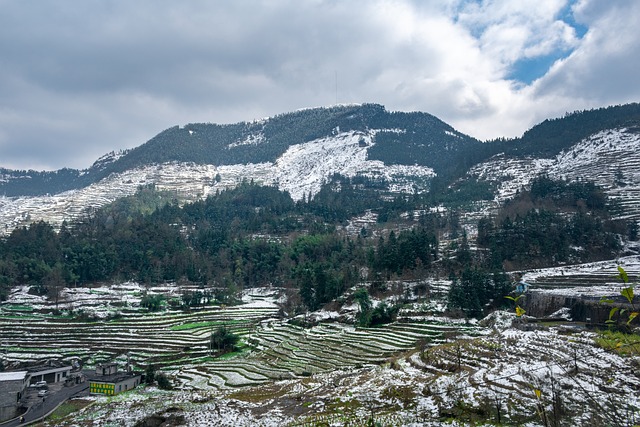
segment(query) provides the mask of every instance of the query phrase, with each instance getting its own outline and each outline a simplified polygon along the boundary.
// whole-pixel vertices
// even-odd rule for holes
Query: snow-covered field
[[[631,256],[621,257],[617,259],[556,267],[530,270],[523,272],[522,279],[525,282],[535,282],[537,279],[552,276],[554,277],[563,276],[571,277],[580,274],[589,274],[607,277],[613,283],[617,283],[618,287],[623,284],[618,277],[619,272],[617,267],[622,267],[628,274],[636,276],[640,274],[640,256]]]
[[[168,424],[194,426],[364,425],[371,415],[383,425],[404,426],[469,425],[544,425],[543,413],[549,425],[633,425],[640,417],[638,356],[623,356],[595,344],[596,332],[558,326],[532,330],[511,312],[496,312],[477,323],[443,318],[441,301],[415,301],[401,310],[399,322],[376,328],[359,328],[334,321],[349,312],[349,305],[337,312],[320,311],[314,319],[327,321],[306,329],[277,318],[277,301],[283,301],[278,289],[250,289],[242,295],[243,304],[235,307],[213,307],[188,313],[167,311],[144,315],[134,312],[142,292],[176,293],[174,285],[148,290],[133,282],[111,287],[66,290],[58,303],[98,307],[119,298],[133,311],[121,317],[85,322],[48,315],[52,302],[30,295],[24,287],[16,288],[0,309],[0,329],[3,339],[2,360],[24,361],[76,357],[87,358],[87,363],[108,360],[119,354],[129,353],[134,363],[145,363],[148,358],[161,356],[159,365],[169,375],[176,389],[164,392],[153,387],[142,388],[114,397],[95,397],[91,406],[54,425],[69,426],[132,426],[146,418],[164,419]],[[524,277],[532,281],[555,275],[614,275],[619,263],[632,273],[640,269],[640,258],[631,256],[617,261],[526,272]],[[207,359],[207,339],[213,327],[224,323],[239,333],[248,347],[233,358]],[[431,296],[447,294],[448,280],[430,281]]]
[[[154,417],[189,426],[315,426],[364,426],[371,415],[381,425],[404,426],[477,425],[515,425],[532,426],[555,425],[632,425],[638,421],[640,402],[638,394],[640,380],[633,366],[639,362],[637,357],[624,357],[594,345],[595,332],[583,332],[565,335],[554,329],[528,332],[511,327],[514,315],[498,312],[485,321],[491,332],[478,337],[453,338],[443,343],[396,353],[383,363],[341,367],[309,376],[270,381],[261,385],[218,389],[202,382],[197,387],[168,392],[152,388],[140,389],[112,398],[98,397],[92,406],[55,425],[131,426],[143,419]],[[235,361],[239,365],[247,365],[242,361]]]
[[[153,362],[160,366],[202,359],[210,355],[209,336],[217,328],[224,325],[234,332],[242,335],[253,329],[261,320],[275,318],[279,309],[276,303],[277,291],[248,292],[243,297],[245,304],[231,307],[209,306],[202,308],[195,308],[188,312],[168,309],[155,313],[148,313],[140,307],[140,301],[144,294],[163,294],[167,299],[178,298],[179,292],[175,285],[147,288],[131,282],[107,287],[62,289],[57,302],[30,294],[27,286],[14,288],[6,301],[0,303],[0,332],[1,342],[0,357],[8,368],[19,363],[32,363],[44,361],[51,358],[64,359],[79,357],[88,365],[107,361],[129,352],[133,362],[142,365]]]

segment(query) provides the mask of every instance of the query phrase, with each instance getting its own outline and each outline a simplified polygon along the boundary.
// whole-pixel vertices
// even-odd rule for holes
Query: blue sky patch
[[[526,84],[530,84],[537,79],[545,75],[556,60],[569,56],[573,50],[561,50],[559,49],[548,55],[532,58],[525,58],[518,61],[513,65],[511,71],[507,76],[508,79],[514,80]],[[577,38],[582,39],[588,30],[588,27],[577,22],[573,14],[572,7],[577,1],[574,0],[569,2],[558,14],[558,18],[574,28]]]
[[[570,2],[559,12],[559,18],[574,28],[576,32],[576,36],[581,39],[585,35],[588,30],[588,27],[577,22],[573,14],[572,7],[576,2],[575,0]]]
[[[562,51],[556,51],[550,55],[532,58],[527,58],[517,61],[512,67],[512,71],[507,75],[507,79],[516,80],[527,85],[546,74],[555,61],[570,54],[570,52]]]

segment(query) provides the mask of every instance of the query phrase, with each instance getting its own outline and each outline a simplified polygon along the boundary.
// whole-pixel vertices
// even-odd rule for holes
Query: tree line
[[[366,207],[385,209],[395,218],[408,205],[388,200],[367,190],[355,191],[357,187],[343,177],[335,177],[343,183],[342,194],[322,195],[309,201],[294,202],[288,194],[277,189],[246,182],[236,188],[181,207],[166,195],[149,188],[142,188],[136,196],[117,201],[74,224],[63,224],[59,232],[43,221],[16,229],[0,243],[0,297],[5,297],[11,285],[30,284],[38,293],[55,295],[62,287],[104,282],[134,280],[144,284],[183,281],[200,284],[204,288],[238,289],[271,285],[299,288],[307,307],[316,307],[329,301],[360,280],[362,268],[397,273],[415,267],[415,261],[426,267],[435,259],[435,230],[418,229],[379,239],[362,235],[348,236],[337,229],[351,216],[364,213]],[[390,258],[367,255],[377,247],[388,252]],[[397,251],[410,251],[417,259],[411,260],[399,256]],[[353,201],[353,206],[347,205],[345,197]]]
[[[184,294],[182,305],[195,306],[215,301],[231,302],[239,289],[273,285],[296,290],[304,307],[316,310],[363,281],[384,281],[395,278],[416,278],[436,272],[451,277],[453,284],[449,305],[473,317],[502,300],[508,287],[503,270],[554,265],[567,262],[610,258],[620,248],[620,235],[633,235],[633,226],[609,217],[610,204],[601,189],[591,183],[573,183],[540,178],[506,205],[496,215],[479,220],[477,242],[471,242],[460,224],[459,205],[472,200],[474,191],[449,189],[447,213],[430,213],[429,207],[443,202],[443,195],[417,194],[390,197],[377,189],[377,183],[363,177],[348,178],[335,175],[315,197],[294,202],[286,191],[245,182],[234,189],[220,192],[200,201],[181,206],[167,194],[143,187],[136,195],[118,201],[73,224],[65,224],[57,231],[44,221],[16,229],[0,242],[0,298],[5,298],[11,286],[29,284],[37,292],[55,297],[63,287],[132,280],[145,284],[176,282],[198,284],[201,291]],[[377,213],[379,222],[352,234],[343,231],[350,219],[369,211]],[[149,309],[156,309],[164,302],[151,299],[144,301]],[[373,323],[386,314],[371,312]],[[438,237],[449,240],[443,247]]]

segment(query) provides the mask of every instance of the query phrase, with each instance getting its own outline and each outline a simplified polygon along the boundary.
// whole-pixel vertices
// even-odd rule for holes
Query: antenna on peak
[[[339,104],[338,103],[338,74],[336,69],[335,71],[335,105]]]

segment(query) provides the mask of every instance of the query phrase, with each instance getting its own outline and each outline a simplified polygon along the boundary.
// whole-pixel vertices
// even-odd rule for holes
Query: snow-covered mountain
[[[517,157],[500,154],[475,166],[467,174],[497,184],[495,200],[498,204],[513,197],[517,191],[522,190],[537,176],[546,175],[554,179],[585,180],[593,181],[604,189],[608,196],[619,203],[620,207],[619,217],[640,220],[640,132],[635,128],[617,128],[597,132],[564,150],[554,157],[542,158],[531,156]]]
[[[6,234],[18,226],[41,220],[60,225],[64,220],[72,221],[121,197],[134,194],[140,186],[153,184],[158,190],[168,190],[183,202],[196,200],[220,190],[231,188],[244,180],[275,186],[290,193],[294,200],[314,196],[335,173],[349,177],[364,176],[381,183],[384,191],[391,194],[428,191],[434,176],[440,179],[440,185],[471,178],[492,182],[496,188],[494,206],[513,196],[539,174],[560,178],[593,180],[621,205],[620,217],[640,219],[640,106],[636,104],[577,113],[563,118],[544,122],[528,131],[519,139],[482,142],[461,133],[430,114],[388,112],[380,105],[366,104],[304,110],[257,121],[229,125],[191,124],[169,128],[136,149],[110,153],[97,160],[91,168],[83,171],[65,169],[51,173],[0,169],[0,234]]]
[[[243,180],[250,180],[265,185],[273,185],[284,191],[288,191],[294,200],[315,195],[330,176],[337,173],[349,177],[359,175],[382,179],[389,183],[389,191],[400,192],[424,191],[430,177],[434,176],[433,170],[427,166],[386,165],[381,161],[367,159],[367,149],[375,144],[373,136],[381,130],[375,129],[365,133],[350,131],[292,146],[274,162],[222,165],[201,165],[190,162],[173,162],[143,166],[120,173],[116,173],[84,188],[46,196],[0,197],[0,223],[5,233],[22,224],[43,220],[58,226],[65,220],[70,221],[125,196],[133,195],[140,186],[154,184],[157,189],[171,191],[184,201],[191,201],[203,198],[216,191],[234,187]]]

